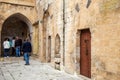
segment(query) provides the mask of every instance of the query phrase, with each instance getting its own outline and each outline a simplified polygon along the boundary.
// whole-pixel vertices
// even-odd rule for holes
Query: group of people
[[[4,57],[9,57],[10,55],[10,48],[12,51],[12,56],[20,57],[22,54],[24,57],[24,61],[25,59],[26,63],[25,65],[29,65],[29,57],[32,50],[32,47],[30,41],[29,43],[29,39],[24,40],[24,42],[22,42],[22,38],[21,40],[17,35],[17,37],[13,37],[11,41],[9,38],[5,38],[5,39],[3,43],[4,53]]]

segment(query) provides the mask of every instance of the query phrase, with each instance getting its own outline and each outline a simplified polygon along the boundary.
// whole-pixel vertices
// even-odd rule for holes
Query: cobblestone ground
[[[46,63],[39,63],[41,62],[32,58],[30,60],[30,65],[23,65],[26,63],[24,62],[22,56],[21,58],[9,57],[10,58],[6,58],[3,60],[0,58],[1,59],[0,64],[0,80],[85,80],[85,79],[75,76],[65,73],[61,71],[56,70],[50,66]]]

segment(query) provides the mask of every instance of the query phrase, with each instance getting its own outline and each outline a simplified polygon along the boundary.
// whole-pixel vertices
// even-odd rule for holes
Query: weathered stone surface
[[[120,48],[120,36],[119,38],[120,30],[120,10],[119,5],[120,7],[120,1],[118,0],[91,0],[89,7],[86,7],[89,0],[75,0],[69,1],[71,0],[65,0],[65,4],[63,4],[63,0],[48,0],[50,1],[44,0],[38,0],[37,7],[39,15],[39,20],[42,21],[44,14],[44,13],[43,9],[47,9],[49,16],[47,16],[46,29],[46,36],[51,35],[52,37],[52,62],[54,66],[56,64],[54,63],[55,57],[55,35],[58,34],[60,35],[61,43],[61,47],[60,51],[61,57],[61,69],[64,69],[66,72],[71,73],[80,74],[80,48],[80,34],[78,34],[79,31],[83,29],[89,28],[91,33],[91,61],[91,65],[92,71],[91,69],[92,76],[92,80],[111,80],[109,79],[119,80],[120,76],[120,56],[119,52]],[[42,45],[42,41],[45,40],[41,37],[43,32],[42,29],[43,25],[44,24],[40,23],[40,28],[39,30],[41,31],[39,35],[41,41],[40,43],[41,45],[40,50],[40,59],[43,60],[43,55],[42,47],[45,45]],[[65,52],[64,49],[63,40],[65,43]],[[65,31],[65,33],[63,33],[63,28]],[[65,24],[64,23],[64,18],[65,20]],[[63,12],[65,12],[64,14],[63,16]],[[51,16],[52,14],[52,18],[50,18]],[[65,40],[64,38],[63,36],[65,36]],[[65,25],[65,27],[64,29],[64,25]],[[46,42],[47,44],[47,39]]]
[[[61,69],[59,70],[65,71],[72,74],[76,74],[80,75],[80,34],[82,29],[86,29],[89,28],[91,33],[91,72],[92,80],[111,80],[109,79],[119,80],[120,78],[120,52],[119,54],[120,48],[120,36],[119,38],[120,30],[120,7],[120,1],[118,0],[71,0],[73,1],[67,0],[16,0],[0,0],[0,32],[2,29],[3,23],[12,15],[18,13],[20,13],[26,17],[27,18],[22,17],[22,21],[25,21],[31,31],[30,30],[30,35],[32,35],[33,53],[34,54],[38,55],[42,63],[43,62],[47,62],[48,60],[51,61],[53,67],[57,66],[56,65],[56,50],[59,52],[57,52],[57,56],[59,56],[59,60],[60,64],[56,67]],[[59,35],[59,40],[58,44],[54,43],[56,42],[56,35]],[[39,24],[31,26],[32,24],[36,22],[37,20]],[[49,43],[49,37],[51,37],[51,43]],[[59,48],[58,50],[56,48],[59,44]],[[19,15],[17,18],[21,19]],[[35,6],[35,1],[36,3],[36,9]],[[51,44],[51,47],[48,45]],[[0,34],[0,38],[1,40],[1,36]],[[49,51],[51,51],[50,53],[49,55]],[[9,75],[5,75],[8,76],[9,78]]]
[[[50,64],[42,63],[37,59],[36,60],[32,57],[30,60],[30,65],[24,65],[25,63],[23,60],[23,58],[18,58],[12,57],[14,58],[5,58],[4,61],[0,61],[0,79],[3,80],[86,80],[85,78],[79,77],[72,75],[67,74],[67,73],[56,70],[49,65]]]

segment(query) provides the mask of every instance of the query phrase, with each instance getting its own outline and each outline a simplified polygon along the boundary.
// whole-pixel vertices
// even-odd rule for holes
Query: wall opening
[[[55,38],[55,69],[60,70],[60,57],[61,59],[60,50],[60,36],[57,34]]]
[[[48,39],[48,55],[47,62],[51,62],[51,36],[49,36]]]
[[[82,31],[81,29],[80,38],[80,74],[85,76],[91,78],[91,33],[89,29],[83,29]]]
[[[23,15],[19,13],[15,13],[17,14],[14,14],[7,18],[4,22],[2,26],[1,35],[1,53],[2,57],[4,53],[3,52],[3,42],[5,38],[10,38],[8,39],[12,40],[12,38],[17,36],[22,39],[23,42],[25,40],[23,39],[29,38],[31,41],[32,34],[31,36],[32,30],[32,25],[28,19]]]

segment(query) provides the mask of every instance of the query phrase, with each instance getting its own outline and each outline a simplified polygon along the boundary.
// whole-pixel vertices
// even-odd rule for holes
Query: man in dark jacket
[[[24,65],[30,65],[29,62],[29,57],[30,53],[32,50],[31,44],[28,39],[27,39],[25,43],[23,43],[23,46],[22,51],[23,51],[26,64]]]
[[[15,42],[15,47],[16,53],[16,57],[20,57],[20,50],[22,43],[21,38],[20,40],[18,36],[17,35]]]

